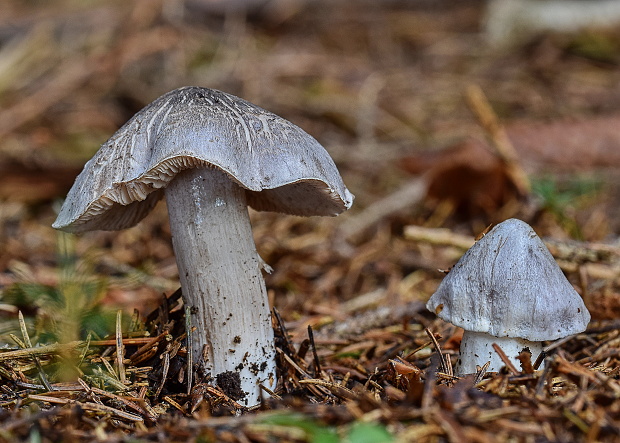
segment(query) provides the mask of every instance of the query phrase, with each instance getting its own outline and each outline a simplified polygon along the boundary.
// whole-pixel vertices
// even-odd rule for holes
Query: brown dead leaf
[[[440,151],[422,153],[402,159],[400,166],[405,170],[413,174],[426,173],[429,181],[427,197],[432,200],[447,200],[453,203],[457,211],[466,215],[473,215],[483,213],[490,214],[510,200],[516,197],[517,193],[501,160],[495,156],[485,144],[475,139],[469,139]]]

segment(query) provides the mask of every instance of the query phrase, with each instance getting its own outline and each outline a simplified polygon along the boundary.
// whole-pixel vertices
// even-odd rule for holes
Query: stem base
[[[504,364],[492,345],[496,343],[502,350],[518,370],[521,366],[519,360],[516,358],[524,348],[528,348],[532,354],[531,359],[533,364],[541,352],[543,347],[541,342],[534,342],[519,338],[503,337],[496,337],[486,333],[478,332],[465,331],[461,343],[459,361],[456,366],[455,373],[459,376],[476,373],[476,365],[483,366],[488,360],[490,363],[487,372],[498,372]]]

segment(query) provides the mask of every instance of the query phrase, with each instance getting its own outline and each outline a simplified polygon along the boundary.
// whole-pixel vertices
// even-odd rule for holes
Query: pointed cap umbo
[[[195,167],[220,168],[245,190],[248,204],[256,210],[280,212],[295,215],[336,215],[351,207],[353,196],[345,186],[331,157],[316,140],[294,124],[238,97],[220,91],[197,87],[184,87],[165,94],[141,110],[113,135],[87,163],[70,191],[53,227],[70,232],[81,232],[93,230],[119,230],[133,226],[145,217],[163,195],[163,190],[180,171]]]
[[[544,244],[529,225],[517,219],[509,219],[496,226],[466,252],[446,276],[427,304],[427,308],[444,320],[469,331],[486,333],[498,337],[517,337],[532,341],[553,340],[584,331],[590,319],[590,315],[581,298],[568,281]]]

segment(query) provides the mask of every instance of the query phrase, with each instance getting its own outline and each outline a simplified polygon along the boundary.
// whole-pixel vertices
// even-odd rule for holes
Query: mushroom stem
[[[456,375],[460,376],[477,372],[476,365],[483,366],[487,361],[491,361],[487,371],[490,372],[497,372],[504,364],[492,345],[496,343],[515,366],[516,368],[520,368],[520,363],[516,358],[524,348],[528,348],[531,353],[531,361],[534,362],[543,349],[542,342],[534,342],[519,338],[503,337],[496,337],[486,333],[480,332],[465,331],[462,338],[460,349],[460,358],[455,370]]]
[[[192,323],[197,329],[193,332],[193,355],[196,362],[204,360],[206,369],[230,397],[247,406],[254,406],[260,402],[260,383],[272,389],[276,379],[274,338],[266,289],[262,273],[262,264],[254,243],[244,190],[231,180],[227,174],[216,168],[199,168],[181,171],[165,190],[174,250],[178,266],[184,301],[193,310]]]

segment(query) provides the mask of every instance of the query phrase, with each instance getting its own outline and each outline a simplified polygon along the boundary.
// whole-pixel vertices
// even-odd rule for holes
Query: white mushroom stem
[[[206,367],[214,378],[228,371],[240,374],[240,388],[246,395],[235,400],[244,405],[253,406],[260,402],[259,382],[272,389],[276,379],[274,338],[266,289],[262,274],[262,265],[253,239],[244,190],[230,180],[228,175],[216,168],[189,169],[178,174],[165,191],[173,243],[185,303],[193,309],[192,324],[197,329],[192,333],[194,362],[203,360],[203,347]],[[235,375],[228,373],[223,379],[234,384]],[[228,394],[235,397],[229,389]]]
[[[493,347],[493,343],[497,344],[515,366],[518,370],[521,366],[517,357],[525,347],[531,351],[531,360],[533,364],[543,350],[542,342],[534,342],[519,338],[503,337],[496,337],[486,333],[480,332],[465,331],[461,342],[460,351],[460,358],[455,370],[456,375],[460,376],[477,372],[476,365],[482,367],[488,360],[490,364],[486,371],[491,372],[497,372],[505,365]]]

